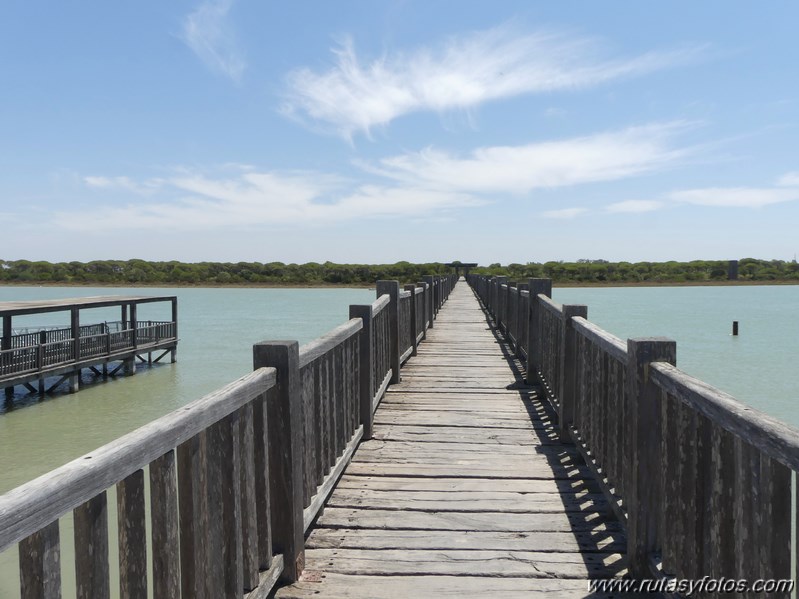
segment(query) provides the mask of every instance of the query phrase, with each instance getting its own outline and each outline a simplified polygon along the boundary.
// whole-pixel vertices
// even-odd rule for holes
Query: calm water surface
[[[631,337],[664,336],[677,341],[677,367],[731,394],[742,401],[799,428],[799,381],[796,376],[799,366],[799,286],[714,286],[706,287],[567,288],[553,290],[553,299],[559,302],[588,304],[588,319],[624,340]],[[739,320],[739,336],[731,336],[732,323]]]
[[[5,456],[0,472],[0,493],[69,461],[231,381],[251,370],[251,344],[268,339],[295,339],[304,344],[346,320],[350,303],[366,304],[374,300],[374,291],[362,289],[158,289],[19,287],[0,287],[0,301],[117,294],[179,296],[179,334],[178,363],[140,369],[137,375],[88,385],[75,395],[61,394],[43,400],[19,393],[11,407],[0,404],[0,455]],[[795,426],[799,426],[799,385],[795,376],[799,354],[799,286],[766,286],[758,287],[555,288],[553,296],[557,302],[587,304],[589,319],[622,339],[635,336],[666,336],[677,340],[677,364],[682,369]],[[0,598],[18,597],[15,550],[0,555]],[[65,590],[72,591],[74,575],[67,566],[72,522],[62,519],[63,574]],[[15,319],[14,327],[67,323],[65,314]],[[119,320],[119,314],[113,309],[82,310],[82,323]],[[169,318],[169,306],[141,305],[139,320]],[[732,320],[740,321],[740,336],[731,337]],[[111,542],[111,564],[116,563],[115,542]],[[109,507],[114,507],[114,496],[109,495]],[[84,383],[92,383],[93,377],[85,376]]]

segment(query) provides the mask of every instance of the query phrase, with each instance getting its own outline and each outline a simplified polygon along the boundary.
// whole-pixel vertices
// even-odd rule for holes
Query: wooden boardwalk
[[[276,596],[282,599],[308,597],[343,598],[474,597],[589,596],[587,579],[623,576],[626,543],[622,530],[575,449],[558,442],[549,405],[524,383],[522,367],[495,332],[469,286],[458,284],[415,355],[402,370],[402,383],[391,386],[375,415],[374,439],[361,444],[306,541],[306,568],[299,582],[279,590]]]

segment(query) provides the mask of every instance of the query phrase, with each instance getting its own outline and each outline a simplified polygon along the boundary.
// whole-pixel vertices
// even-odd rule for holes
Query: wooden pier
[[[22,599],[61,598],[60,517],[73,512],[78,599],[109,598],[112,569],[118,572],[121,597],[147,598],[149,558],[153,596],[158,599],[301,597],[396,599],[408,597],[620,597],[619,592],[589,592],[590,579],[789,579],[797,552],[792,540],[792,481],[799,466],[799,432],[676,369],[674,341],[659,339],[620,340],[588,322],[586,306],[559,305],[550,299],[551,282],[535,278],[523,284],[470,275],[469,286],[450,277],[430,277],[401,289],[397,281],[378,281],[375,303],[350,307],[350,320],[306,346],[279,340],[255,344],[250,374],[91,453],[0,497],[0,552],[18,542]],[[109,525],[118,527],[119,564],[109,563]],[[107,489],[116,486],[118,522],[108,523]],[[737,593],[733,596],[790,597],[784,589]],[[701,596],[731,596],[716,588]],[[145,501],[145,476],[149,476],[149,502]]]
[[[168,354],[172,362],[176,360],[177,342],[177,297],[125,296],[97,296],[93,297],[53,300],[0,302],[0,316],[2,320],[2,336],[0,340],[0,387],[4,387],[6,396],[13,396],[15,385],[23,385],[31,392],[45,393],[67,381],[71,393],[78,390],[81,370],[89,369],[99,376],[114,376],[120,369],[126,374],[135,373],[137,359],[143,362],[156,363]],[[64,312],[68,314],[70,326],[50,327],[14,334],[13,317],[53,313]],[[138,305],[165,302],[171,305],[171,319],[160,321],[142,321],[137,318]],[[81,323],[81,311],[94,308],[119,308],[120,321],[85,324]],[[59,377],[47,388],[44,380],[49,377]],[[112,361],[120,363],[109,370],[109,365]],[[161,351],[161,355],[153,359],[153,353]]]
[[[362,442],[305,542],[305,571],[298,582],[277,592],[277,598],[337,597],[358,598],[457,597],[534,596],[585,597],[589,578],[610,578],[624,574],[625,535],[577,450],[559,441],[552,411],[539,392],[524,384],[524,368],[483,311],[471,289],[461,283],[455,289],[415,357],[402,370],[402,382],[390,386],[374,416],[373,439]]]

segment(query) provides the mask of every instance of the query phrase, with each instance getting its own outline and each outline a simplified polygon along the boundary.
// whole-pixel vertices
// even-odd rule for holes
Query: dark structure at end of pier
[[[177,342],[177,298],[173,296],[97,296],[93,297],[45,300],[0,302],[0,316],[2,320],[2,336],[0,340],[0,388],[4,388],[7,399],[13,397],[15,385],[23,385],[31,392],[45,393],[66,382],[71,393],[78,390],[81,371],[88,368],[99,376],[114,376],[120,371],[125,374],[135,374],[137,360],[151,364],[158,362],[168,355],[172,362],[176,362]],[[69,313],[69,325],[59,326],[33,327],[17,330],[13,327],[14,317],[46,314],[56,312]],[[171,320],[138,320],[138,307],[142,304],[158,303],[171,303]],[[81,311],[87,308],[119,308],[120,320],[86,324],[82,324]],[[45,380],[50,377],[58,377],[55,382],[47,386]]]

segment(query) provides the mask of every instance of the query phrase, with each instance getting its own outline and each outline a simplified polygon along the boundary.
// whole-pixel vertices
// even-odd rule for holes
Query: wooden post
[[[522,349],[529,356],[529,347],[522,347],[522,341],[525,335],[522,333],[528,328],[528,321],[527,316],[529,313],[529,309],[525,310],[523,306],[522,293],[524,291],[529,291],[529,283],[519,283],[517,286],[518,295],[516,321],[516,335],[517,341],[515,349],[516,356],[520,359],[522,359]],[[529,297],[528,299],[528,306],[529,304]]]
[[[395,384],[400,382],[400,360],[399,315],[399,285],[398,281],[378,281],[376,287],[376,294],[378,298],[383,295],[388,294],[390,297],[390,304],[384,309],[388,310],[388,324],[390,340],[390,366],[392,370],[392,377],[390,383]]]
[[[132,341],[134,349],[138,347],[138,333],[137,329],[138,325],[137,312],[137,304],[133,303],[130,306],[130,324],[132,332]]]
[[[507,285],[507,276],[497,276],[496,281],[497,291],[496,295],[495,322],[498,330],[500,330],[505,319],[507,292],[501,288],[503,285]]]
[[[429,328],[433,328],[434,324],[434,277],[431,275],[422,276],[427,285],[426,296],[426,306],[429,324]]]
[[[79,308],[73,307],[70,312],[70,322],[71,334],[73,341],[73,361],[77,364],[80,360],[80,327]],[[76,368],[68,377],[69,393],[75,393],[79,390],[80,370]]]
[[[422,304],[423,316],[423,321],[422,340],[426,339],[426,334],[428,318],[428,285],[424,281],[416,282],[416,287],[421,287],[423,290],[422,296],[423,298]]]
[[[303,473],[302,449],[303,445],[303,420],[299,372],[299,344],[295,341],[272,341],[255,344],[253,348],[253,368],[274,367],[277,371],[277,384],[269,393],[267,403],[271,515],[274,553],[283,553],[284,563],[283,581],[291,583],[298,579],[304,568]]]
[[[416,292],[415,294],[416,284],[409,284],[404,286],[404,290],[411,292],[410,301],[411,312],[410,315],[410,325],[412,341],[412,356],[417,356],[417,345],[418,347],[417,338],[419,332],[416,327]]]
[[[59,524],[56,520],[20,542],[19,547],[19,558],[20,586],[22,599],[34,598],[49,599],[61,599],[61,577]]]
[[[732,335],[734,336],[738,336],[739,329],[739,325],[738,321],[733,321],[732,326]]]
[[[359,357],[360,419],[363,426],[363,440],[368,440],[372,438],[373,430],[373,414],[372,405],[374,382],[372,351],[372,310],[371,305],[349,305],[349,318],[362,318],[363,327],[359,334]]]
[[[5,350],[11,349],[12,325],[12,315],[5,315],[2,319],[2,338],[0,341],[0,349]],[[13,397],[14,391],[14,386],[5,387],[5,392],[6,400],[10,401]]]
[[[575,404],[577,400],[577,392],[575,375],[577,371],[577,343],[572,318],[579,316],[587,319],[587,305],[563,305],[562,310],[561,333],[560,379],[559,384],[559,434],[562,442],[566,442],[570,439],[569,428],[574,420]]]
[[[527,369],[527,380],[528,384],[532,384],[535,380],[541,364],[540,327],[541,319],[538,295],[542,294],[551,298],[551,279],[543,278],[532,278],[528,280],[530,299],[530,309],[528,317],[528,346]]]
[[[174,331],[174,335],[176,342],[175,347],[173,347],[171,351],[170,356],[171,363],[175,363],[177,360],[177,350],[178,328],[178,310],[177,297],[171,299],[171,318],[173,323]]]
[[[634,579],[645,579],[653,577],[649,565],[650,556],[658,549],[659,541],[657,537],[659,496],[661,489],[660,453],[661,449],[661,420],[660,389],[649,379],[649,367],[652,362],[676,363],[676,342],[663,338],[628,339],[627,391],[631,440],[631,455],[627,456],[630,470],[628,497],[628,551],[629,569]]]

